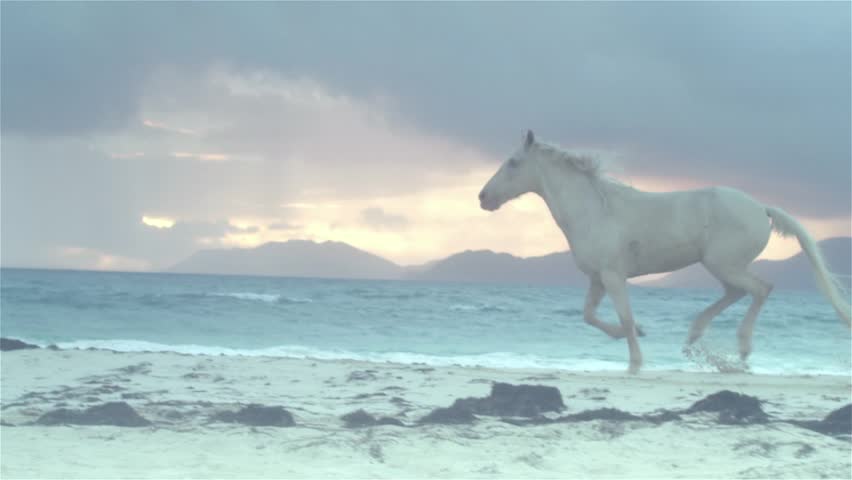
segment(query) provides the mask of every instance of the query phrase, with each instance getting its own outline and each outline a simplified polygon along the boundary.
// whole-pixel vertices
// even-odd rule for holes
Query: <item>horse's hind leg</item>
[[[744,268],[741,270],[728,270],[713,273],[726,284],[749,293],[753,299],[751,304],[738,330],[738,338],[740,355],[743,360],[747,359],[752,349],[752,337],[755,321],[765,301],[772,289],[772,285],[762,280]]]
[[[691,344],[701,337],[709,324],[714,318],[731,305],[735,303],[745,295],[745,291],[724,283],[725,293],[723,297],[700,313],[698,317],[693,322],[689,331],[688,344]]]

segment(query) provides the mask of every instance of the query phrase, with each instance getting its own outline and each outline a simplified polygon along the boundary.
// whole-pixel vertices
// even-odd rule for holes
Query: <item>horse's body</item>
[[[688,341],[692,343],[700,337],[712,318],[748,293],[754,298],[738,332],[740,354],[744,360],[751,351],[751,339],[754,322],[772,286],[748,271],[748,265],[766,248],[772,229],[784,235],[795,235],[814,265],[819,284],[843,320],[850,324],[850,309],[828,270],[814,241],[797,221],[779,209],[765,206],[738,190],[720,187],[689,191],[658,193],[643,192],[603,176],[598,160],[573,155],[546,144],[537,143],[530,131],[522,148],[501,167],[480,193],[481,207],[493,211],[507,201],[527,192],[537,193],[543,198],[568,241],[578,268],[591,279],[584,312],[585,321],[616,338],[627,337],[630,354],[630,371],[638,372],[642,359],[626,289],[626,279],[646,274],[669,272],[700,262],[722,283],[726,293],[721,299],[703,311],[692,324]],[[611,297],[621,322],[618,326],[600,321],[594,314],[605,292]]]

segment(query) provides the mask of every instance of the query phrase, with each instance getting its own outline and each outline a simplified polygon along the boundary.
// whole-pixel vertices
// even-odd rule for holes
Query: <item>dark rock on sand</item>
[[[2,337],[0,340],[0,351],[10,351],[24,349],[35,349],[40,348],[36,345],[32,345],[16,339]]]
[[[558,412],[565,408],[560,391],[556,387],[536,385],[513,385],[505,383],[494,383],[489,396],[484,398],[470,398],[461,400],[468,404],[473,412],[480,415],[503,416],[534,417],[546,412]]]
[[[852,436],[852,403],[831,412],[823,420],[817,421],[799,421],[793,420],[789,422],[805,428],[807,428],[823,434],[835,436]]]
[[[220,412],[212,417],[212,420],[229,423],[238,423],[253,426],[266,426],[289,427],[295,425],[292,414],[280,406],[265,406],[257,404],[251,404],[236,412]]]
[[[848,404],[832,412],[825,417],[822,422],[822,429],[823,433],[838,434],[852,435],[852,404]]]
[[[421,419],[419,423],[438,423],[447,424],[470,423],[475,420],[474,414],[492,416],[523,417],[536,417],[545,412],[560,411],[565,408],[560,391],[555,387],[535,385],[513,385],[505,383],[493,383],[490,396],[482,398],[470,398],[458,399],[449,407],[436,409]]]
[[[450,407],[444,408],[437,408],[419,420],[420,424],[458,424],[473,423],[476,419],[469,405],[465,404],[462,399],[458,399]]]
[[[342,416],[341,419],[344,421],[347,428],[355,428],[368,427],[382,425],[390,425],[403,427],[405,426],[401,421],[391,417],[382,417],[377,419],[362,409],[360,409]]]
[[[344,415],[340,418],[344,421],[347,428],[356,428],[376,425],[376,419],[371,415],[362,409],[360,409]]]
[[[152,423],[141,416],[125,402],[109,402],[104,404],[90,407],[84,410],[58,409],[43,414],[35,423],[41,425],[61,425],[65,424],[86,425],[109,425],[127,427],[135,427],[148,426]]]
[[[718,412],[718,423],[723,424],[733,424],[737,425],[767,423],[769,419],[768,415],[760,408],[761,401],[755,397],[726,390],[722,390],[696,402],[683,413],[712,412]]]

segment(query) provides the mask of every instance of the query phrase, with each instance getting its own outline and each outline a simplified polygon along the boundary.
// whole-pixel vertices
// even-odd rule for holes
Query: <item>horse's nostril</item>
[[[485,196],[484,191],[481,191],[478,196],[479,200],[481,201],[483,200]]]

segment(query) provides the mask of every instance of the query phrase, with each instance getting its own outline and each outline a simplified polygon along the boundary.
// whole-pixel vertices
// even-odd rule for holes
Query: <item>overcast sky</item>
[[[818,238],[850,234],[852,212],[850,2],[472,3],[204,3],[2,3],[2,203],[2,265],[133,270],[165,268],[200,248],[237,247],[293,238],[344,241],[402,264],[418,263],[466,249],[486,248],[527,256],[568,248],[540,199],[525,197],[492,214],[479,209],[476,193],[531,127],[542,138],[568,147],[601,149],[620,159],[616,177],[641,189],[666,190],[723,184],[743,189],[765,203],[781,206],[801,219]],[[795,252],[795,241],[773,239],[764,256],[777,259]]]

